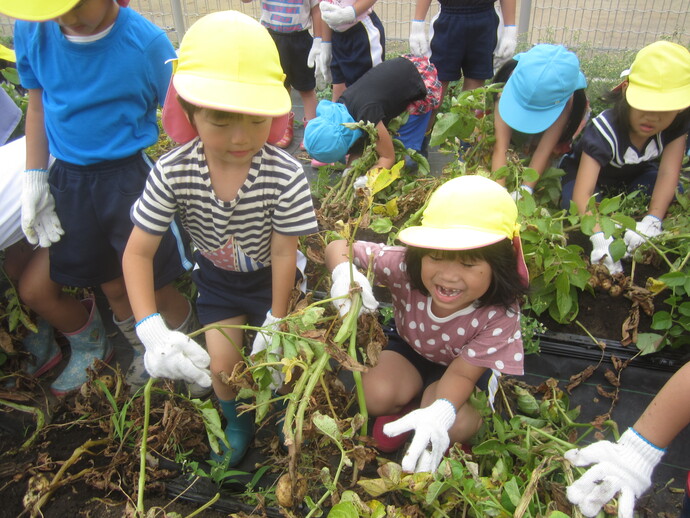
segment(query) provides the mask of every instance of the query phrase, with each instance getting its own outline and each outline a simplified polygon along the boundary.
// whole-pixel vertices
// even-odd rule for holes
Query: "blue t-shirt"
[[[17,21],[15,25],[15,49],[17,57],[17,66],[22,84],[26,89],[42,89],[46,131],[51,154],[60,159],[74,164],[85,165],[127,157],[155,143],[158,137],[157,109],[164,101],[172,72],[172,65],[168,61],[176,57],[173,47],[163,31],[130,8],[120,8],[118,16],[109,33],[99,40],[87,43],[76,43],[68,41],[55,21],[39,22]]]

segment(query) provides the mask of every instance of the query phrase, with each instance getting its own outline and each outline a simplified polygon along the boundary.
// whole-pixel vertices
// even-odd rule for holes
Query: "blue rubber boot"
[[[37,333],[29,332],[23,341],[23,346],[24,350],[32,355],[32,358],[23,364],[23,371],[30,376],[39,377],[47,372],[58,364],[62,359],[62,352],[55,339],[53,327],[43,318],[37,317]]]
[[[219,400],[220,406],[227,422],[224,432],[227,439],[230,445],[230,458],[227,467],[235,467],[241,462],[245,455],[254,436],[254,417],[253,412],[248,412],[238,415],[237,406],[242,402],[235,400]],[[221,447],[223,451],[223,456],[213,453],[211,456],[214,461],[221,462],[225,459],[222,457],[227,454],[227,448],[222,442]]]
[[[85,325],[79,330],[73,333],[63,333],[69,341],[71,349],[71,355],[68,363],[64,370],[51,385],[51,392],[59,397],[77,390],[88,380],[87,368],[93,365],[94,360],[98,359],[107,362],[113,357],[113,351],[108,341],[103,323],[95,303],[95,299],[91,297],[81,301],[89,312],[89,317]]]

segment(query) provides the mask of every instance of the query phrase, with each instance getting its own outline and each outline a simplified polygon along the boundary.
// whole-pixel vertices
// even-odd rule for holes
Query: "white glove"
[[[144,360],[146,370],[153,377],[158,377],[183,380],[188,383],[196,383],[203,387],[211,387],[211,377],[209,369],[210,357],[204,348],[181,332],[168,330],[160,314],[155,313],[137,322],[136,327],[136,333],[146,349]]]
[[[494,66],[499,66],[506,62],[509,59],[513,57],[517,43],[517,27],[514,25],[504,25],[500,31],[498,31],[498,41],[494,53]]]
[[[452,403],[446,399],[441,398],[436,400],[433,404],[425,408],[418,409],[393,422],[384,425],[383,432],[390,437],[393,437],[412,430],[416,431],[414,437],[402,461],[402,470],[408,472],[434,472],[437,468],[450,443],[448,431],[456,420],[456,410]],[[427,445],[431,443],[431,451],[427,451]]]
[[[323,1],[319,3],[319,6],[323,21],[328,24],[330,28],[337,31],[341,31],[342,26],[354,23],[357,17],[355,9],[352,5],[344,7],[340,7],[334,4]]]
[[[367,175],[365,175],[357,177],[353,183],[353,189],[355,190],[366,187],[367,183]]]
[[[312,45],[310,49],[307,61],[307,66],[310,68],[314,68],[318,67],[318,58],[321,51],[321,47],[322,39],[319,37],[314,37],[313,40]]]
[[[641,221],[636,224],[636,231],[631,230],[627,230],[624,235],[624,241],[627,247],[627,254],[632,254],[636,248],[637,248],[645,242],[645,238],[643,236],[650,238],[658,236],[662,231],[662,220],[655,216],[651,215],[646,215]]]
[[[337,299],[332,302],[338,310],[341,317],[345,317],[351,308],[351,300],[348,295],[350,291],[350,271],[352,271],[352,276],[353,282],[361,287],[362,306],[359,313],[360,315],[366,312],[370,313],[375,311],[378,307],[378,302],[374,297],[372,288],[367,278],[352,265],[347,261],[337,265],[333,270],[332,275],[332,285],[330,293],[331,297]]]
[[[430,49],[427,37],[425,24],[425,20],[413,20],[411,23],[409,41],[410,52],[414,55],[421,56],[430,56]]]
[[[21,200],[21,219],[22,229],[29,243],[43,247],[48,247],[59,240],[64,233],[55,210],[55,202],[50,190],[48,182],[48,173],[43,170],[28,170],[24,172]]]
[[[533,188],[527,185],[523,184],[517,189],[517,190],[510,193],[511,196],[516,203],[518,201],[523,198],[522,191],[528,192],[531,196],[533,193]]]
[[[603,232],[598,232],[589,237],[593,247],[590,258],[592,264],[597,264],[601,263],[608,268],[610,274],[621,273],[623,272],[623,268],[621,262],[619,261],[614,262],[610,255],[609,246],[614,240],[612,236],[605,238]]]
[[[651,476],[654,468],[660,461],[665,451],[651,444],[633,429],[629,428],[616,443],[601,440],[582,449],[573,449],[566,452],[564,457],[573,464],[581,467],[595,464],[582,477],[567,488],[567,496],[570,502],[578,506],[583,514],[588,517],[595,517],[603,506],[619,492],[618,511],[618,518],[632,518],[635,500],[641,496],[651,485]]]
[[[328,84],[332,83],[331,67],[332,55],[332,46],[331,42],[322,42],[320,48],[320,52],[317,57],[315,75],[318,83],[320,77],[322,78],[324,83]]]
[[[258,331],[254,340],[250,355],[254,355],[259,352],[264,350],[271,344],[273,331],[277,331],[279,328],[278,323],[281,319],[273,316],[270,310],[267,313],[266,318],[262,326],[267,332]],[[282,354],[282,351],[270,351],[278,354]]]

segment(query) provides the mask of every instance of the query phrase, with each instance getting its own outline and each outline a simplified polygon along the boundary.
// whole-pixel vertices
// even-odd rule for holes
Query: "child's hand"
[[[332,275],[332,285],[330,293],[332,298],[337,299],[332,302],[338,310],[341,317],[345,317],[350,310],[351,306],[351,300],[349,296],[350,290],[350,271],[352,271],[352,280],[354,284],[359,285],[361,289],[362,305],[359,315],[366,312],[372,313],[378,309],[378,302],[374,297],[372,288],[367,278],[352,265],[347,261],[337,265],[333,270]]]
[[[137,335],[146,348],[144,362],[147,372],[153,377],[157,377],[183,380],[189,383],[196,383],[203,387],[211,387],[211,377],[209,369],[210,357],[206,351],[197,343],[181,332],[168,330],[160,314],[155,313],[137,322],[136,327]]]
[[[254,340],[250,355],[252,356],[266,349],[271,343],[273,334],[272,332],[279,329],[278,323],[282,320],[281,319],[273,316],[269,309],[264,322],[261,327],[266,330],[266,332],[258,331]],[[272,351],[281,354],[282,352]]]
[[[611,257],[609,249],[609,245],[613,242],[613,237],[605,238],[603,232],[598,232],[589,237],[593,247],[590,257],[591,264],[597,264],[601,263],[608,268],[610,274],[621,273],[623,272],[623,268],[621,262],[619,261],[614,262]]]
[[[22,192],[21,219],[22,229],[29,243],[43,247],[48,247],[59,240],[64,233],[55,210],[55,202],[49,188],[47,171],[37,169],[24,171]]]
[[[605,504],[620,492],[618,503],[618,518],[632,518],[635,499],[640,497],[651,484],[652,471],[661,459],[665,450],[655,447],[630,427],[615,444],[607,441],[599,441],[581,449],[573,449],[566,452],[564,457],[576,466],[587,466],[594,464],[582,477],[567,488],[567,496],[571,503],[577,505],[585,516],[592,517],[596,516]]]
[[[655,216],[648,214],[636,225],[636,230],[627,230],[624,235],[624,241],[627,247],[627,256],[631,255],[634,251],[636,249],[645,242],[645,238],[641,236],[649,238],[658,236],[662,231],[662,220]]]
[[[410,51],[413,55],[422,56],[430,56],[430,51],[429,44],[427,38],[425,24],[424,20],[413,20],[411,23],[409,41]]]
[[[317,82],[322,82],[327,85],[332,82],[332,77],[330,68],[332,57],[332,46],[331,42],[321,42],[319,54],[316,61],[315,74]]]
[[[454,405],[444,398],[436,400],[432,405],[414,411],[393,422],[384,425],[383,432],[390,437],[396,436],[414,429],[414,437],[402,461],[402,470],[408,472],[434,472],[437,468],[450,443],[448,431],[455,421],[456,413]],[[431,451],[426,449],[431,443]]]
[[[339,7],[339,6],[326,2],[320,2],[319,6],[322,18],[333,30],[340,31],[343,25],[354,23],[356,19],[356,12],[354,6]]]

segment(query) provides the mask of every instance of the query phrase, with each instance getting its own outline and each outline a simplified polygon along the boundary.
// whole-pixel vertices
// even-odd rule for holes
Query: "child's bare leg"
[[[367,408],[372,417],[399,413],[403,407],[415,398],[422,390],[422,380],[416,368],[405,358],[396,352],[383,350],[380,356],[379,363],[373,368],[363,374],[362,378]]]
[[[18,283],[19,295],[23,302],[56,329],[64,333],[72,333],[82,328],[86,323],[89,317],[89,312],[80,301],[63,291],[61,286],[50,279],[49,258],[48,249],[41,248],[34,251],[22,272]]]
[[[304,118],[306,122],[312,119],[316,116],[317,97],[315,89],[308,91],[299,91],[300,96],[302,100],[304,109]]]
[[[206,331],[205,335],[207,348],[211,361],[210,367],[214,391],[220,400],[230,400],[235,398],[236,394],[232,389],[221,381],[220,373],[224,372],[230,376],[234,367],[242,358],[239,351],[243,346],[244,334],[244,330],[233,328],[224,328],[223,332],[214,329]],[[247,317],[239,316],[215,323],[221,325],[244,325]]]
[[[158,310],[164,318],[168,326],[172,329],[177,329],[185,320],[189,313],[189,304],[182,294],[179,293],[172,284],[169,284],[156,291],[156,301]],[[116,321],[122,322],[130,318],[133,313],[128,297],[123,276],[101,285],[102,290],[107,299]]]
[[[476,79],[465,77],[463,83],[462,90],[464,91],[473,90],[480,87],[484,86],[487,81],[480,79]]]
[[[347,84],[343,83],[332,84],[332,102],[336,102],[344,92],[346,89],[346,85]]]

